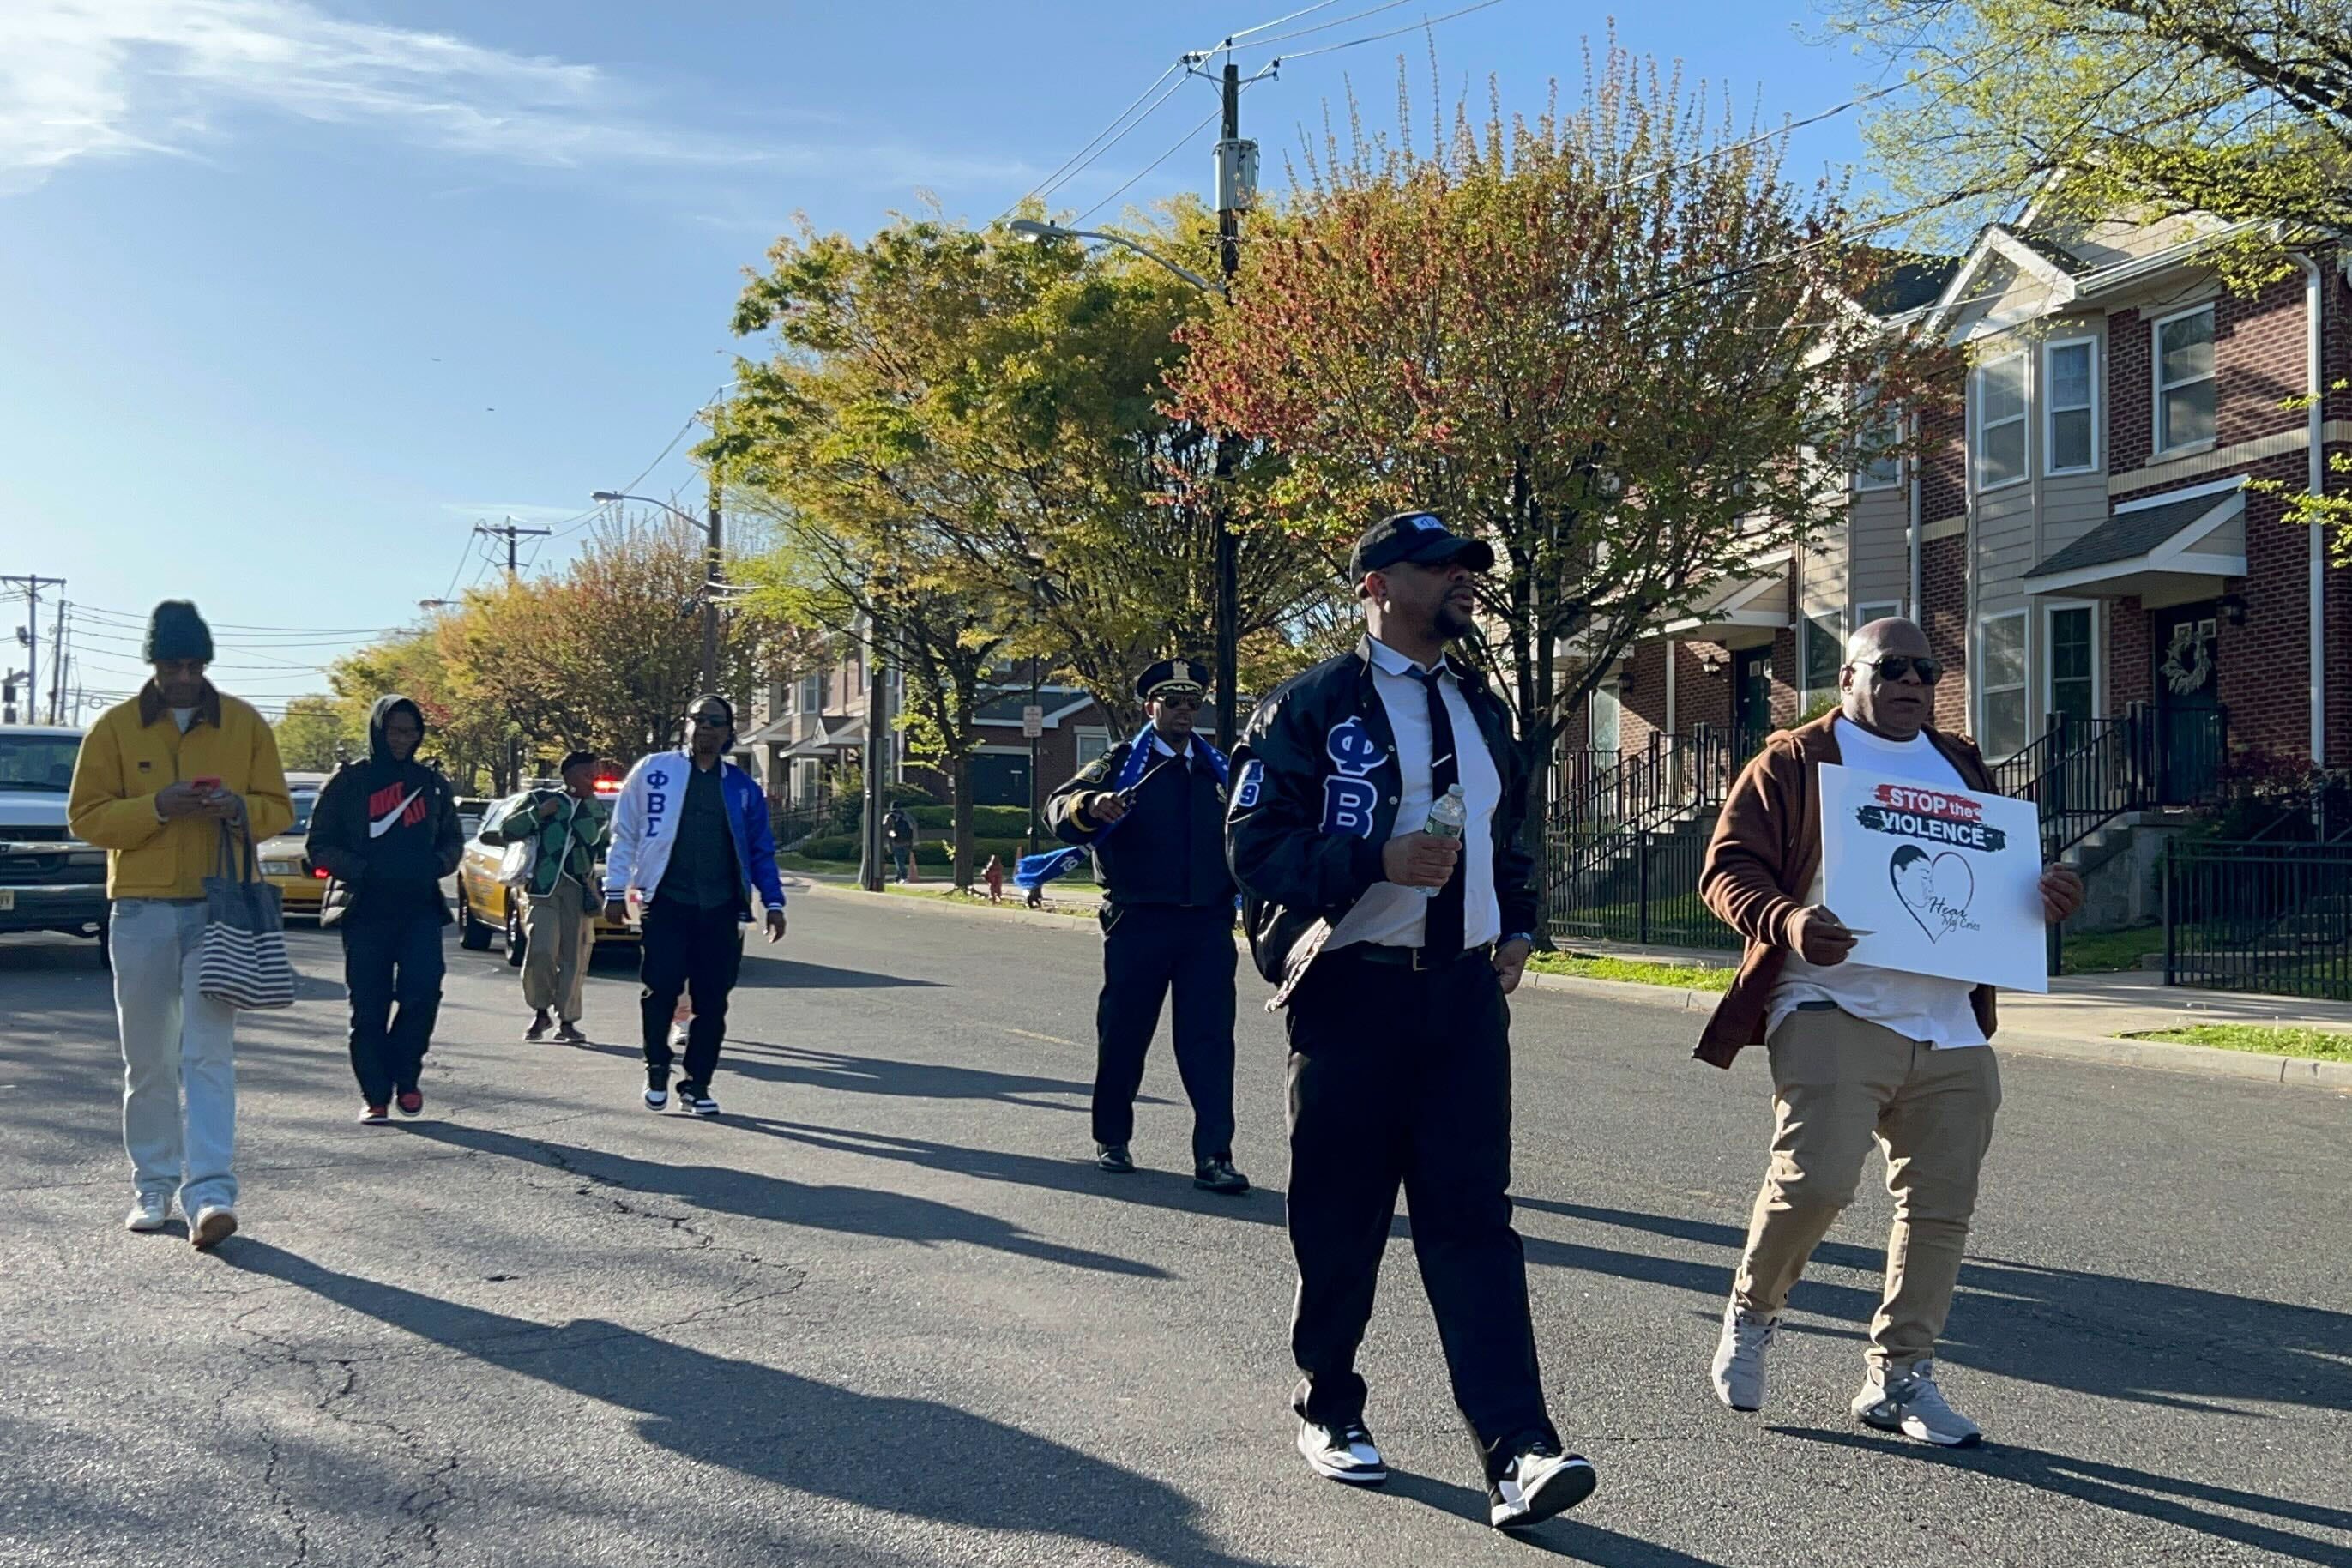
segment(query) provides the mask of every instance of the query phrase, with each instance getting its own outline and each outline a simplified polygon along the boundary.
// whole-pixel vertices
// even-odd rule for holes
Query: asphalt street
[[[121,1229],[129,1196],[110,993],[85,944],[0,944],[0,1175],[10,1214],[0,1282],[0,1564],[1470,1564],[1555,1555],[1612,1568],[2352,1563],[2352,1100],[2021,1055],[2006,1060],[2003,1117],[1943,1363],[1946,1392],[1989,1428],[1985,1449],[1942,1453],[1858,1430],[1848,1416],[1889,1208],[1874,1186],[1834,1232],[1797,1295],[1759,1417],[1718,1407],[1705,1370],[1769,1126],[1760,1052],[1727,1075],[1689,1061],[1686,1017],[1581,997],[1528,994],[1516,1006],[1517,1188],[1549,1394],[1559,1425],[1601,1474],[1591,1502],[1518,1541],[1492,1533],[1406,1242],[1393,1245],[1364,1363],[1394,1482],[1363,1494],[1313,1479],[1291,1449],[1280,1029],[1244,966],[1238,1163],[1262,1185],[1241,1201],[1195,1193],[1186,1165],[1188,1116],[1162,1037],[1145,1086],[1133,1177],[1085,1163],[1097,944],[1091,929],[814,889],[795,896],[789,941],[748,961],[712,1123],[642,1109],[629,969],[603,968],[590,987],[590,1047],[522,1044],[516,980],[499,957],[457,949],[419,1123],[356,1127],[333,938],[300,934],[301,1001],[241,1028],[243,1232],[214,1255]]]

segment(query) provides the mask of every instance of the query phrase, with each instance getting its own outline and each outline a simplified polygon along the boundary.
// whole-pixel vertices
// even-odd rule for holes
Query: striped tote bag
[[[205,879],[206,916],[199,952],[199,991],[205,997],[242,1010],[289,1007],[294,1002],[294,976],[285,941],[280,891],[260,877],[249,831],[223,823],[215,876]]]

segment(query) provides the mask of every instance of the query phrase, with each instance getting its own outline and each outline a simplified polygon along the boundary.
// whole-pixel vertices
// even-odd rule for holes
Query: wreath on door
[[[2165,660],[2159,668],[2173,693],[2182,695],[2195,692],[2205,686],[2212,672],[2213,622],[2183,622],[2174,627]]]

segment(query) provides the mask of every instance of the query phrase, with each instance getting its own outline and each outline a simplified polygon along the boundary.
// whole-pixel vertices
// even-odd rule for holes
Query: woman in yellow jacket
[[[215,868],[223,823],[243,842],[257,843],[289,826],[294,816],[272,729],[249,705],[216,691],[204,673],[215,652],[210,631],[191,603],[166,600],[153,612],[144,648],[155,676],[134,698],[102,713],[81,744],[68,813],[75,835],[109,852],[110,942],[126,1079],[123,1137],[134,1171],[135,1198],[126,1223],[131,1231],[161,1231],[168,1223],[175,1196],[195,1247],[208,1248],[236,1231],[234,1010],[198,992],[199,945],[205,920],[204,880]]]

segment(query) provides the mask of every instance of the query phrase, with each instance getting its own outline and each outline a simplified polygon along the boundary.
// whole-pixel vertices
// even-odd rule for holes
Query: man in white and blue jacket
[[[676,1084],[681,1111],[707,1117],[719,1113],[709,1089],[723,1038],[728,1001],[740,969],[743,925],[751,921],[751,892],[759,892],[771,942],[786,934],[784,902],[765,798],[754,779],[725,759],[735,735],[734,710],[723,696],[699,698],[691,710],[688,749],[650,754],[638,762],[623,783],[614,816],[604,880],[607,921],[624,921],[632,888],[642,904],[642,1025],[647,1075],[645,1104],[656,1111],[667,1106],[671,1086],[670,1026],[681,992],[690,991],[692,1010],[685,1053],[685,1077]]]

